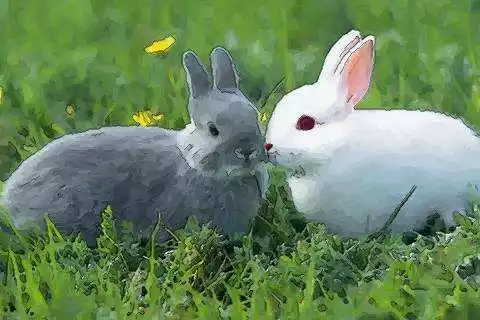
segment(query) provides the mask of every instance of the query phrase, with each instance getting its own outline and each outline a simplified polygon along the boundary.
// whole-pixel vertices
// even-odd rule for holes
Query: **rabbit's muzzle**
[[[238,158],[244,160],[245,162],[249,162],[252,159],[256,158],[258,155],[258,150],[256,149],[248,149],[238,148],[234,150],[234,155]]]

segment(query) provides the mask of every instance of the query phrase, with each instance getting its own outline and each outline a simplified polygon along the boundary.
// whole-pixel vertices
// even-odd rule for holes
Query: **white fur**
[[[325,223],[330,230],[344,236],[358,236],[378,230],[386,221],[394,209],[413,185],[417,185],[417,190],[403,208],[391,227],[394,232],[401,232],[420,227],[428,215],[436,211],[441,214],[449,226],[453,223],[452,214],[454,210],[462,210],[468,206],[469,183],[480,183],[480,141],[462,121],[439,113],[401,110],[388,111],[382,110],[355,110],[346,103],[346,91],[343,80],[343,72],[337,73],[332,53],[340,53],[339,46],[334,46],[327,57],[324,68],[316,83],[303,86],[285,95],[278,104],[269,122],[265,142],[274,144],[269,153],[272,162],[289,169],[303,168],[304,176],[288,176],[288,182],[296,208],[305,214],[308,219]],[[295,128],[296,121],[303,113],[314,117],[318,123],[311,131],[300,131]],[[353,31],[341,38],[337,44],[346,46],[357,33]],[[370,36],[350,50],[350,54],[367,40],[374,41]],[[348,57],[338,57],[344,64]]]

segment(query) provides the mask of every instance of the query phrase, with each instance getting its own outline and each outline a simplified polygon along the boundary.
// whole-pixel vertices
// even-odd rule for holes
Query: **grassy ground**
[[[20,162],[56,136],[105,125],[134,125],[133,113],[144,110],[165,114],[159,125],[180,129],[187,121],[185,80],[180,58],[183,51],[193,48],[206,63],[210,50],[217,45],[227,46],[238,64],[243,90],[267,115],[284,92],[316,78],[328,48],[341,35],[353,27],[378,37],[373,86],[360,107],[438,109],[463,118],[473,127],[480,128],[480,68],[480,0],[437,1],[415,0],[320,1],[316,0],[212,1],[167,0],[163,1],[108,1],[0,0],[0,180],[4,180]],[[370,242],[341,241],[318,225],[306,225],[292,207],[280,173],[276,173],[266,202],[251,234],[238,243],[226,243],[210,230],[192,224],[172,242],[153,249],[148,242],[134,243],[129,233],[114,235],[108,213],[98,250],[90,250],[80,241],[62,240],[50,226],[48,237],[34,240],[0,234],[0,315],[5,319],[123,319],[127,318],[162,319],[246,319],[477,319],[480,314],[480,260],[480,226],[478,220],[463,220],[462,227],[452,234],[422,239],[408,246],[397,236]],[[148,55],[143,50],[152,41],[173,34],[177,41],[167,55]],[[280,79],[284,79],[273,94],[269,94]]]

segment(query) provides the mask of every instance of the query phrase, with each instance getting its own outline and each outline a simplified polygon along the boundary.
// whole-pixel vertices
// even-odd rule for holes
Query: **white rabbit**
[[[195,215],[201,223],[210,221],[223,232],[229,235],[246,231],[252,217],[256,215],[268,182],[268,175],[263,164],[266,159],[264,149],[264,138],[260,131],[257,119],[258,111],[239,89],[238,77],[230,55],[225,49],[217,47],[212,52],[213,85],[209,74],[193,52],[189,51],[184,54],[183,61],[189,86],[190,98],[188,107],[192,122],[184,130],[176,131],[155,127],[108,127],[65,136],[50,143],[37,153],[23,162],[4,185],[2,203],[10,212],[13,222],[21,229],[26,229],[33,224],[41,223],[46,212],[64,233],[81,232],[89,245],[94,245],[100,221],[99,214],[110,203],[116,218],[133,222],[139,232],[150,231],[157,219],[157,213],[161,213],[163,221],[170,228],[181,228],[189,215]]]
[[[480,182],[480,140],[462,121],[439,113],[401,110],[353,110],[367,91],[370,83],[374,59],[375,37],[369,36],[362,39],[358,31],[353,30],[340,38],[329,52],[317,82],[305,85],[286,94],[277,105],[268,124],[265,147],[271,162],[287,168],[289,185],[296,208],[309,219],[324,223],[329,230],[342,236],[355,237],[376,231],[386,222],[389,216],[414,184],[418,187],[391,225],[392,232],[404,232],[421,228],[427,217],[432,214],[439,214],[448,227],[454,225],[453,211],[467,209],[469,197],[469,183],[475,184]]]

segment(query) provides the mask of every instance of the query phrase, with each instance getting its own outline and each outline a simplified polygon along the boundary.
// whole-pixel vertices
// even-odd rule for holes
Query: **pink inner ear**
[[[373,64],[373,41],[367,41],[351,55],[346,64],[346,85],[348,93],[347,98],[347,103],[353,107],[359,103],[368,90],[370,82]]]

